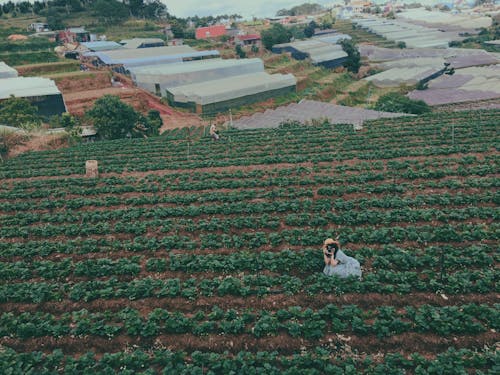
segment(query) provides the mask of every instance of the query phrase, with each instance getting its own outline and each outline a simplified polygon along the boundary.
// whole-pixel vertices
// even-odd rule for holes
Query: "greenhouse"
[[[255,73],[235,76],[221,79],[190,84],[171,88],[167,88],[167,97],[170,104],[173,105],[187,108],[198,113],[213,113],[225,110],[229,108],[245,105],[264,100],[291,92],[295,92],[296,86],[296,78],[291,74],[277,74],[271,75],[264,72]]]
[[[322,66],[328,68],[332,68],[343,65],[348,55],[343,51],[342,46],[319,40],[321,39],[312,39],[308,40],[279,44],[272,46],[272,53],[278,53],[289,52],[293,58],[299,60],[310,59],[312,64]]]
[[[84,47],[89,51],[93,52],[106,51],[119,49],[123,49],[123,46],[113,41],[95,41],[91,42],[83,42],[79,44]]]
[[[119,71],[124,72],[131,67],[149,65],[166,64],[186,61],[207,59],[221,56],[217,50],[203,51],[197,51],[185,44],[180,46],[175,46],[148,48],[132,49],[126,49],[88,53],[84,55],[87,58],[93,59],[95,65],[101,65],[114,66],[114,69]]]
[[[131,77],[136,85],[158,95],[164,94],[167,87],[175,87],[192,83],[213,80],[217,80],[229,77],[245,74],[264,72],[264,65],[262,60],[257,58],[250,59],[214,59],[181,63],[133,67],[129,69]]]
[[[405,43],[406,47],[411,48],[447,48],[450,41],[464,40],[459,36],[458,31],[443,31],[437,28],[428,27],[398,20],[368,18],[364,19],[352,20],[358,26],[392,41]]]
[[[17,70],[11,67],[4,63],[5,62],[0,61],[0,79],[9,78],[13,78],[18,76],[18,74]]]
[[[37,77],[16,77],[14,78],[6,78],[1,80],[0,89],[0,101],[7,99],[12,96],[23,98],[28,100],[37,107],[40,115],[46,118],[55,115],[59,115],[67,111],[61,94],[54,81],[47,78]]]

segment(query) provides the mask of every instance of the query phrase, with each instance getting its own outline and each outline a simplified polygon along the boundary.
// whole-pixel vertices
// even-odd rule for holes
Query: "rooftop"
[[[37,77],[18,77],[14,78],[6,78],[1,80],[0,91],[0,99],[4,99],[9,98],[12,94],[16,97],[31,97],[36,96],[57,95],[61,93],[53,80],[47,78]]]

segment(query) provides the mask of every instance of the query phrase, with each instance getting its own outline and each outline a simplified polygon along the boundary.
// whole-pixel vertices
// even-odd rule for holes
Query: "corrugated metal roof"
[[[82,42],[81,45],[92,51],[103,51],[110,50],[121,49],[124,47],[121,45],[113,41],[96,41],[92,42]]]
[[[143,58],[129,59],[115,60],[107,64],[123,64],[126,69],[138,66],[166,64],[181,63],[185,60],[194,59],[200,59],[205,58],[209,59],[219,57],[219,53],[216,49],[211,51],[199,51],[191,53],[187,53],[175,55],[155,56]]]
[[[60,92],[55,83],[55,82],[47,78],[37,77],[17,77],[15,78],[7,78],[1,80],[0,89],[0,99],[4,99],[9,98],[12,94],[16,97],[24,97],[43,96],[60,94]]]
[[[241,66],[259,64],[262,68],[262,72],[264,68],[262,60],[258,58],[242,59],[227,59],[213,58],[215,59],[192,61],[182,63],[164,64],[149,66],[132,67],[129,71],[133,74],[169,75],[199,71],[209,70],[231,66]]]
[[[143,44],[158,44],[162,43],[165,44],[163,40],[159,38],[134,38],[130,39],[125,39],[120,41],[120,44],[122,44],[124,48],[135,49],[142,45]]]
[[[191,53],[193,53],[197,51],[187,45],[183,45],[181,46],[173,46],[149,48],[135,49],[127,49],[108,51],[102,52],[98,52],[94,55],[99,57],[103,62],[113,64],[122,63],[119,61],[130,59],[137,59],[164,56],[170,56]]]
[[[11,78],[19,76],[17,70],[0,61],[0,78],[2,79],[7,78]]]
[[[287,47],[295,49],[295,50],[308,55],[313,63],[320,63],[334,60],[347,57],[347,53],[345,53],[340,45],[333,44],[326,42],[324,42],[319,39],[311,39],[307,40],[288,43],[280,44],[273,46],[273,48],[287,48]]]

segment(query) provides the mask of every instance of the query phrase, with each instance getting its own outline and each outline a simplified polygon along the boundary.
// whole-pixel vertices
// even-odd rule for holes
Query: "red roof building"
[[[219,37],[219,36],[226,35],[226,27],[223,25],[213,25],[215,26],[201,27],[196,29],[196,39],[203,39]]]
[[[249,34],[245,35],[239,35],[235,37],[237,43],[245,45],[251,45],[259,43],[261,39],[260,35],[256,34]]]

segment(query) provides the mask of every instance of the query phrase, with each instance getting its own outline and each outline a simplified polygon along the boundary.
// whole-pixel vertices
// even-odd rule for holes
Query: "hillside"
[[[286,126],[276,130],[222,131],[223,142],[213,142],[198,128],[172,130],[157,139],[102,142],[53,151],[27,153],[0,164],[0,346],[0,373],[84,372],[211,373],[372,373],[465,373],[470,370],[493,373],[496,361],[495,344],[498,340],[498,200],[498,110],[432,114],[416,118],[385,119],[369,122],[361,132],[354,132],[350,125]],[[325,238],[339,236],[346,253],[361,261],[363,280],[324,277],[321,244]],[[98,159],[101,175],[98,179],[85,178],[85,160]]]

